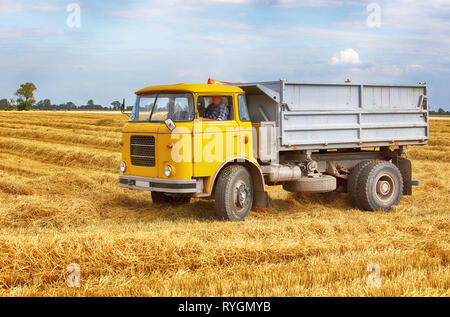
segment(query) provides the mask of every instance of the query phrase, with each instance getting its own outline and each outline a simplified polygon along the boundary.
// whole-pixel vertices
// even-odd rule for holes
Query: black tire
[[[359,163],[352,169],[348,178],[347,185],[347,191],[350,203],[355,206],[357,206],[358,196],[358,184],[360,175],[363,169],[370,164],[376,162],[372,160],[367,160]]]
[[[361,172],[358,183],[357,204],[360,209],[371,211],[383,210],[387,211],[391,209],[392,206],[398,205],[401,199],[403,190],[403,183],[402,176],[398,168],[393,164],[387,161],[374,161],[365,167]]]
[[[156,192],[152,191],[151,194],[152,199],[153,203],[158,204],[166,204],[164,203],[171,204],[182,204],[189,203],[191,198],[190,196],[186,195],[177,195],[173,196],[165,194],[160,192]]]
[[[221,173],[217,181],[215,191],[215,201],[216,213],[219,218],[230,221],[242,221],[246,219],[251,209],[253,202],[253,184],[251,176],[249,172],[245,167],[238,165],[232,165],[225,168]]]

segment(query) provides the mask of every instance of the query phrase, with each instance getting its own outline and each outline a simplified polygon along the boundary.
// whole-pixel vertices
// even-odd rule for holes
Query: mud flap
[[[393,157],[393,162],[399,169],[402,175],[403,183],[403,195],[412,195],[412,188],[413,184],[412,177],[412,168],[411,161],[405,158],[399,157],[395,157],[394,159]]]
[[[254,197],[253,206],[257,207],[268,208],[269,206],[269,196],[267,191],[255,191],[254,193]]]

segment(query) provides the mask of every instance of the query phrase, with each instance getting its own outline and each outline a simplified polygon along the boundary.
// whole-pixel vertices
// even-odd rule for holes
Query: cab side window
[[[241,94],[239,95],[238,96],[238,103],[239,119],[244,122],[246,121],[250,121],[250,118],[247,106],[245,94]]]
[[[199,113],[199,117],[204,117],[206,112],[206,109],[213,104],[213,96],[199,96],[197,100],[197,110]],[[229,111],[228,117],[227,120],[232,120],[234,119],[233,106],[232,97],[230,96],[219,96],[222,98],[222,102],[226,105]]]

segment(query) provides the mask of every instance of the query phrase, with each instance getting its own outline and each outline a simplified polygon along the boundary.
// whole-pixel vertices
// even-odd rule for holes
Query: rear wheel
[[[216,214],[222,219],[230,221],[241,221],[246,219],[249,213],[253,203],[253,185],[250,173],[245,167],[238,165],[232,165],[225,168],[220,175],[216,185],[215,194],[215,198]]]
[[[153,203],[158,204],[162,204],[166,203],[171,204],[182,204],[189,203],[191,198],[190,196],[181,194],[179,195],[168,195],[164,193],[151,191],[151,195]]]
[[[357,203],[358,207],[364,210],[372,211],[383,210],[387,211],[393,206],[398,205],[401,199],[403,190],[403,183],[402,176],[398,168],[392,163],[385,161],[374,161],[363,169],[359,177],[357,196]]]
[[[350,202],[352,205],[357,206],[357,202],[358,188],[359,183],[358,183],[362,170],[370,164],[372,164],[376,161],[369,160],[364,161],[358,164],[352,169],[350,174],[348,178],[347,187],[347,191]]]

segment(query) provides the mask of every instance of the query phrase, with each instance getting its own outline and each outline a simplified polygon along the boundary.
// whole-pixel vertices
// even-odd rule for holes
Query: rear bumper
[[[202,190],[199,184],[196,179],[186,180],[173,180],[153,178],[140,177],[136,176],[120,175],[119,178],[119,186],[125,188],[141,190],[146,190],[158,192],[171,193],[195,193]]]

